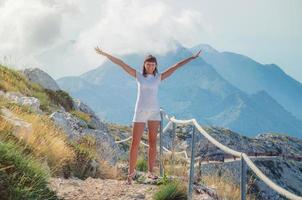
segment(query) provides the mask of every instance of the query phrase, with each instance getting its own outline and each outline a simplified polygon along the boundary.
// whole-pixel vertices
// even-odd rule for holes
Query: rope
[[[244,160],[245,160],[247,164],[261,180],[262,180],[273,189],[279,193],[280,194],[290,199],[293,199],[302,200],[302,197],[300,197],[290,192],[279,186],[272,181],[265,175],[260,171],[260,170],[252,161],[245,153],[242,153],[242,156]]]
[[[244,160],[245,160],[247,164],[257,176],[267,184],[267,185],[280,194],[290,199],[298,200],[302,200],[302,197],[296,195],[290,192],[279,186],[272,181],[266,176],[260,170],[245,153],[236,151],[222,144],[215,139],[206,132],[198,123],[195,118],[187,120],[180,120],[173,118],[175,117],[170,117],[166,114],[164,110],[161,109],[161,111],[168,120],[174,122],[174,123],[187,124],[193,123],[200,133],[206,138],[213,144],[221,150],[234,156],[240,157],[242,156]]]
[[[214,145],[223,151],[227,153],[237,157],[241,157],[245,160],[247,164],[258,177],[267,184],[267,185],[280,194],[290,199],[298,200],[302,200],[302,197],[296,195],[279,186],[272,181],[264,174],[262,172],[245,153],[234,150],[222,144],[215,139],[204,130],[198,123],[195,118],[187,120],[181,120],[177,119],[176,120],[174,116],[170,117],[166,114],[164,110],[160,109],[162,113],[164,118],[168,119],[168,123],[166,126],[163,130],[164,134],[170,127],[173,123],[186,124],[190,124],[192,123],[198,129],[199,133],[200,133]],[[176,154],[184,154],[187,162],[190,162],[187,154],[186,151],[181,151],[179,152],[174,152],[175,155]],[[131,139],[133,137],[129,137],[127,138],[119,141],[115,141],[116,144],[120,143],[125,142]],[[169,153],[173,153],[173,152],[163,146],[163,150]],[[141,141],[140,142],[141,144],[145,146],[149,147],[149,145]],[[194,159],[195,161],[201,158],[200,157],[200,156]]]

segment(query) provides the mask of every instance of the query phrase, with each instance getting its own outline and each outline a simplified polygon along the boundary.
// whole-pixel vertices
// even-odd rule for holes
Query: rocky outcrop
[[[21,73],[23,73],[28,80],[32,82],[37,83],[44,87],[44,88],[56,91],[56,90],[60,90],[60,88],[54,79],[45,72],[42,70],[38,68],[27,68],[22,70],[21,69]]]
[[[101,122],[99,118],[91,108],[78,99],[73,99],[73,105],[74,109],[85,113],[89,115],[91,119],[88,123],[88,127],[89,126],[95,129],[99,129],[103,130],[106,129],[107,125],[106,127],[105,123]]]
[[[42,114],[43,113],[41,109],[40,108],[40,102],[37,98],[33,97],[24,96],[24,95],[18,92],[5,92],[1,90],[0,91],[0,96],[1,96],[11,101],[12,102],[22,105],[28,106],[30,107],[36,112],[40,114]]]
[[[32,125],[29,123],[21,119],[16,116],[8,109],[4,107],[1,107],[0,111],[1,116],[7,121],[14,126],[14,135],[17,137],[19,137],[19,134],[22,132],[24,138],[27,135],[25,134],[30,134],[32,131]]]
[[[63,111],[56,111],[50,115],[50,118],[67,133],[70,139],[75,139],[86,135],[90,135],[96,138],[97,146],[97,150],[99,157],[106,160],[110,162],[108,163],[114,164],[116,163],[118,159],[122,152],[119,148],[115,143],[113,138],[107,131],[107,127],[103,126],[101,126],[105,128],[101,129],[94,129],[88,128],[88,126],[86,122],[78,118],[67,112]]]
[[[302,194],[302,140],[297,138],[275,133],[266,133],[260,134],[253,138],[244,136],[225,128],[210,126],[203,126],[204,130],[219,142],[235,150],[248,154],[260,170],[274,182],[278,185],[295,194],[301,196]],[[240,161],[235,159],[230,155],[226,154],[211,143],[201,134],[197,130],[195,140],[196,156],[200,156],[203,161],[209,160],[222,161],[213,163],[202,162],[200,175],[228,177],[228,180],[238,184],[240,183]],[[249,189],[252,193],[257,194],[257,199],[274,199],[278,200],[285,199],[270,188],[262,181],[257,178],[255,179],[256,175],[249,169],[248,171]],[[186,150],[189,157],[192,141],[192,133],[193,129],[192,125],[178,125],[176,128],[175,147],[176,151],[181,151]],[[170,129],[163,135],[164,141],[164,145],[170,149],[172,145],[171,140],[173,135]]]
[[[302,196],[302,163],[300,162],[286,160],[281,158],[276,157],[274,158],[251,158],[258,168],[275,183],[289,191],[297,195]],[[227,177],[227,180],[239,185],[240,183],[240,162],[238,159],[237,161],[221,163],[210,163],[201,165],[200,174],[203,176],[214,176]],[[287,199],[280,195],[268,186],[261,180],[248,168],[248,176],[247,180],[248,184],[248,190],[252,193],[257,195],[257,199],[268,200],[274,199],[275,200],[282,200]]]
[[[282,156],[293,157],[293,156],[302,158],[302,140],[297,138],[285,135],[274,133],[264,133],[260,134],[255,137],[247,137],[234,132],[229,129],[220,127],[212,126],[203,126],[203,129],[207,131],[211,136],[221,143],[228,147],[237,151],[243,152],[249,155],[254,156],[264,155],[271,156],[277,155]],[[197,130],[195,135],[196,147],[196,156],[202,156],[202,158],[207,158],[211,160],[219,159],[224,157],[227,158],[232,156],[226,154],[221,150],[212,144],[201,134]],[[177,151],[181,151],[186,150],[188,154],[190,153],[191,143],[192,138],[191,138],[193,129],[192,125],[179,125],[176,127],[175,148]],[[167,133],[163,135],[164,141],[164,145],[170,149],[172,144],[171,142],[172,138],[172,131],[169,129]]]

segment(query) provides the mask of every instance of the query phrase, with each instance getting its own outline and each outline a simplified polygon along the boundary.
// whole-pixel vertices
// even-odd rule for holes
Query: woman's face
[[[156,63],[155,62],[151,62],[147,61],[146,63],[145,61],[145,66],[144,66],[147,72],[148,73],[152,74],[156,67]]]

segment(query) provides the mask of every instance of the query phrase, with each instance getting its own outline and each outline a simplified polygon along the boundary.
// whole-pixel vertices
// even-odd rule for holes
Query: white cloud
[[[4,28],[1,29],[0,38],[1,45],[0,50],[0,55],[10,55],[16,58],[18,65],[22,64],[27,66],[31,65],[35,65],[42,68],[55,77],[82,73],[100,64],[104,58],[97,55],[92,48],[99,44],[104,50],[116,55],[135,52],[146,53],[144,52],[160,53],[164,53],[175,46],[170,42],[174,39],[178,40],[184,44],[191,45],[195,43],[200,34],[203,29],[203,18],[199,12],[189,9],[178,7],[176,12],[173,2],[169,1],[133,0],[88,1],[72,0],[64,0],[60,1],[52,0],[23,0],[18,1],[8,0],[0,6],[0,23]],[[70,67],[73,68],[72,72],[69,71]]]
[[[136,52],[144,53],[148,52],[159,53],[164,53],[174,48],[172,41],[174,39],[178,40],[186,45],[193,45],[202,33],[203,23],[201,14],[195,11],[186,9],[180,9],[175,12],[173,5],[165,1],[134,1],[116,0],[114,1],[107,1],[104,8],[103,13],[100,13],[99,21],[94,25],[80,33],[78,40],[78,48],[83,51],[92,63],[90,65],[96,65],[99,61],[99,57],[92,52],[94,45],[100,45],[106,52],[106,50],[115,54],[123,54]]]
[[[298,64],[302,62],[300,54],[302,50],[301,45],[301,7],[302,3],[298,0],[289,3],[279,0],[269,0],[265,2],[261,0],[251,2],[247,0],[233,0],[229,2],[214,0],[187,1],[163,0],[32,0],[0,0],[0,63],[4,56],[8,56],[13,64],[22,67],[40,67],[56,78],[68,75],[78,75],[98,66],[105,58],[96,54],[93,49],[95,45],[99,45],[106,51],[115,55],[130,53],[163,53],[174,48],[173,40],[176,40],[188,47],[200,43],[208,43],[219,50],[232,51],[244,54],[264,63],[274,62],[282,67],[291,75],[302,80],[302,74]]]

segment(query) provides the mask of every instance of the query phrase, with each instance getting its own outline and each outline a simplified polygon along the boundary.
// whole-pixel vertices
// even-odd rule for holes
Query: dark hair
[[[156,74],[157,72],[158,74],[157,65],[157,61],[155,57],[152,55],[150,54],[146,56],[143,64],[143,70],[142,68],[143,76],[145,76],[146,78],[147,74],[145,67],[144,67],[146,62],[152,62],[156,63],[156,66],[153,72],[154,77]]]

